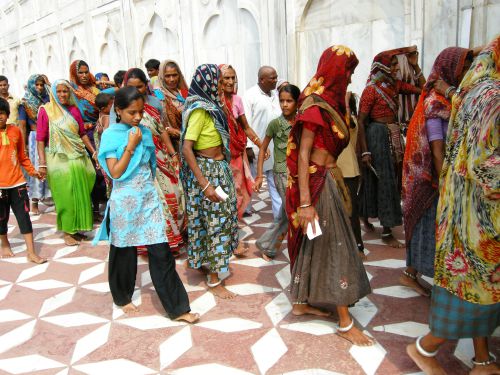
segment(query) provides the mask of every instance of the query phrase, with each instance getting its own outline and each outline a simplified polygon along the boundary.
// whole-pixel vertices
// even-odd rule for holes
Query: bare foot
[[[262,253],[262,258],[266,261],[268,262],[273,261],[273,258],[270,257],[264,253]]]
[[[139,253],[139,255],[140,259],[146,263],[150,262],[149,261],[148,253]]]
[[[222,284],[220,284],[214,287],[209,287],[209,291],[213,293],[216,296],[222,299],[232,299],[237,296],[236,295],[236,294],[231,292],[225,288]]]
[[[404,248],[405,246],[404,244],[400,242],[391,234],[386,236],[383,235],[382,237],[382,241],[386,244],[393,248]]]
[[[237,257],[244,257],[248,251],[249,250],[243,242],[240,242],[236,250],[234,250],[233,254]]]
[[[185,313],[173,320],[178,321],[184,321],[191,324],[196,323],[200,318],[200,314],[196,313],[192,313],[188,312],[189,313]]]
[[[494,375],[500,374],[500,367],[495,363],[494,363],[484,366],[474,366],[470,373],[468,374],[473,375]]]
[[[367,220],[363,220],[364,227],[366,232],[374,232],[375,230],[375,228],[373,224],[372,224]]]
[[[411,278],[404,274],[402,275],[401,275],[399,279],[399,283],[404,286],[411,288],[417,292],[419,294],[423,296],[429,297],[430,293],[428,289],[419,284],[418,281]]]
[[[374,340],[366,335],[360,331],[357,327],[353,326],[350,330],[346,332],[342,332],[338,331],[335,333],[339,336],[345,339],[355,345],[360,346],[371,346],[374,344]]]
[[[427,375],[446,375],[446,373],[437,360],[433,357],[426,357],[420,354],[417,349],[415,343],[408,345],[406,350],[408,355],[421,370]]]
[[[14,254],[11,249],[9,244],[9,246],[7,247],[2,247],[1,250],[1,258],[9,258],[14,256]]]
[[[292,311],[293,315],[298,316],[310,314],[310,315],[314,315],[318,316],[327,317],[331,316],[331,313],[314,307],[309,305],[310,304],[294,304],[293,307]]]
[[[83,241],[84,241],[88,240],[88,236],[84,235],[86,234],[79,233],[75,233],[73,236],[76,240]]]
[[[139,311],[137,307],[132,302],[128,304],[121,307],[124,313],[128,314],[137,312]]]
[[[69,246],[76,246],[80,244],[80,241],[75,238],[74,235],[69,234],[65,233],[63,238],[66,245]]]
[[[32,202],[31,205],[31,211],[33,214],[34,215],[39,215],[40,213],[38,205],[38,202]]]
[[[27,256],[27,260],[33,263],[38,264],[42,264],[47,262],[47,259],[41,257],[36,254],[28,254]]]

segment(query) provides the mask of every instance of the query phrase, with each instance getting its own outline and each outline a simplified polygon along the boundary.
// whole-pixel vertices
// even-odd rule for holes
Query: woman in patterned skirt
[[[233,298],[234,294],[224,287],[217,273],[229,271],[229,260],[238,244],[238,229],[235,191],[232,172],[230,168],[229,130],[226,115],[223,109],[220,94],[221,71],[215,64],[203,64],[197,68],[192,80],[185,106],[181,139],[182,158],[182,178],[187,196],[188,228],[188,267],[198,269],[208,262],[208,278],[207,285],[212,293],[224,299]]]

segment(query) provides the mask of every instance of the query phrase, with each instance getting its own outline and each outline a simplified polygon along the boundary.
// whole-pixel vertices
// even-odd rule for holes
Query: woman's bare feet
[[[482,366],[474,366],[470,373],[468,374],[473,375],[496,375],[500,374],[500,367],[495,363],[493,363],[488,365]]]
[[[80,241],[73,235],[66,233],[65,233],[63,238],[66,245],[69,246],[76,246],[80,244]]]
[[[415,343],[408,345],[406,351],[409,356],[420,369],[427,375],[446,375],[446,373],[439,363],[435,357],[426,357],[420,354],[417,349]]]
[[[292,311],[293,315],[298,316],[310,314],[310,315],[314,315],[318,316],[327,317],[331,316],[331,313],[314,307],[308,304],[294,304],[293,307]]]
[[[374,232],[375,230],[375,229],[374,225],[370,223],[367,219],[363,219],[363,221],[364,227],[366,232]]]
[[[346,332],[343,332],[337,331],[336,334],[341,337],[355,345],[360,346],[371,346],[374,344],[374,340],[366,335],[357,328],[357,327],[354,326]]]
[[[419,294],[423,296],[429,297],[430,293],[428,289],[423,287],[416,279],[416,275],[415,274],[415,279],[412,278],[403,273],[403,275],[401,275],[399,279],[399,283],[404,286],[408,287],[414,290]]]
[[[124,313],[128,314],[137,312],[139,311],[137,307],[132,302],[128,304],[121,307]]]
[[[14,256],[14,254],[11,249],[10,245],[1,248],[1,257],[4,258],[9,258]]]
[[[269,262],[275,260],[264,253],[262,253],[262,257],[265,261]]]
[[[38,205],[38,201],[32,201],[31,206],[31,211],[33,214],[34,215],[39,215],[40,213]]]
[[[244,257],[248,251],[249,250],[247,246],[242,242],[240,242],[236,250],[234,250],[233,254],[237,257]]]
[[[38,264],[42,264],[47,262],[47,259],[41,257],[36,254],[28,254],[27,256],[27,260],[33,263]]]
[[[88,236],[84,235],[86,234],[78,233],[76,233],[72,236],[76,239],[80,241],[84,241],[88,240]]]
[[[209,285],[209,291],[215,295],[216,296],[222,299],[232,299],[237,296],[236,295],[236,294],[231,292],[227,289],[221,284],[215,285],[217,286],[211,287]]]
[[[200,318],[200,314],[196,313],[192,313],[188,312],[189,313],[185,313],[173,320],[178,321],[184,321],[191,324],[196,323]]]
[[[393,233],[387,234],[385,234],[383,233],[381,238],[383,242],[393,248],[403,248],[406,246],[405,245],[397,240],[392,234]]]

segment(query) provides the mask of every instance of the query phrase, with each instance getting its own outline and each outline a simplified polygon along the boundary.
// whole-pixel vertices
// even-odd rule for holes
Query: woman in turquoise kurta
[[[161,200],[154,186],[154,176],[156,164],[155,149],[151,131],[140,124],[144,110],[144,97],[135,87],[126,87],[117,91],[114,102],[117,123],[112,124],[103,132],[98,158],[107,175],[113,179],[113,189],[109,199],[104,221],[96,237],[95,242],[109,237],[110,247],[108,276],[111,294],[116,305],[121,306],[126,313],[138,310],[131,301],[134,290],[137,270],[137,246],[147,246],[150,272],[153,284],[163,306],[171,319],[193,322],[199,319],[199,315],[190,313],[189,300],[185,289],[175,269],[175,262],[169,248],[166,232]]]

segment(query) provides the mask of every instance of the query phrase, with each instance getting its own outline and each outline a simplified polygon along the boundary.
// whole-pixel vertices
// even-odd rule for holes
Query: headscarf
[[[302,242],[303,236],[302,229],[298,227],[297,210],[300,203],[300,194],[298,186],[298,162],[301,136],[304,123],[312,123],[321,127],[323,140],[328,152],[336,157],[349,142],[349,131],[346,119],[346,107],[345,98],[351,72],[353,72],[358,63],[356,55],[348,47],[335,45],[325,50],[321,56],[316,73],[300,96],[298,101],[299,111],[295,123],[290,131],[287,150],[288,181],[286,195],[286,209],[290,224],[288,234],[288,246],[291,264],[292,268]],[[324,185],[327,172],[325,168],[312,164],[309,167],[309,183],[311,198],[311,204],[316,204]]]
[[[500,34],[475,58],[471,67],[462,80],[456,94],[453,98],[444,163],[440,177],[439,198],[436,220],[435,284],[446,289],[463,300],[483,305],[491,305],[499,302],[500,291],[499,276],[500,245],[499,241],[500,223],[499,219],[500,205]]]
[[[107,74],[103,72],[98,72],[100,73],[96,73],[95,76],[96,81],[100,81],[104,75],[108,76]]]
[[[84,60],[74,60],[70,66],[70,79],[73,91],[77,100],[77,105],[85,123],[94,123],[97,121],[99,114],[99,110],[95,104],[95,98],[100,91],[97,87],[95,77],[89,72],[89,80],[88,84],[84,86],[80,84],[77,73],[81,66],[89,66]]]
[[[432,204],[438,193],[438,178],[433,167],[432,156],[425,123],[427,119],[436,118],[448,121],[450,116],[451,104],[431,87],[437,79],[441,79],[450,85],[458,86],[458,81],[463,69],[469,50],[456,47],[450,47],[442,51],[435,60],[429,79],[420,98],[408,128],[406,148],[403,163],[403,176],[402,181],[404,226],[406,242],[409,243],[412,237],[414,227],[426,211]]]
[[[44,104],[48,95],[48,92],[44,85],[44,90],[41,95],[36,89],[36,81],[44,77],[39,74],[34,74],[29,77],[25,94],[22,100],[24,108],[28,116],[32,121],[36,122],[40,106]]]
[[[181,70],[179,66],[175,61],[171,60],[165,60],[160,64],[158,78],[159,76],[159,87],[163,94],[167,97],[184,102],[184,98],[186,97],[188,89],[185,79]],[[164,77],[166,70],[169,65],[174,65],[179,75],[179,80],[177,88],[181,96],[176,95],[171,92],[168,88],[163,77]]]
[[[246,149],[247,137],[245,132],[243,128],[239,124],[233,113],[233,108],[232,95],[229,100],[224,93],[222,96],[222,100],[227,117],[230,135],[230,149],[232,158],[239,158]],[[221,64],[219,67],[221,71],[221,76],[229,69],[233,69],[235,72],[235,83],[233,92],[233,96],[237,94],[237,77],[235,69],[231,65],[225,64]]]
[[[61,85],[68,87],[70,96],[68,106],[77,106],[77,101],[73,93],[71,84],[66,80],[61,79],[53,82],[51,87],[46,86],[46,90],[50,93],[50,101],[42,106],[46,112],[49,120],[49,135],[50,139],[48,144],[49,152],[55,154],[62,154],[65,158],[74,159],[87,155],[84,144],[79,134],[79,125],[75,119],[65,106],[61,104],[57,96],[57,87]]]
[[[200,108],[206,111],[214,119],[215,126],[221,137],[223,144],[224,155],[227,161],[230,162],[230,154],[229,143],[230,139],[227,118],[223,109],[223,105],[219,96],[218,87],[219,81],[221,77],[221,72],[217,65],[213,64],[204,64],[197,67],[192,79],[185,105],[182,118],[181,149],[187,130],[189,118],[193,111]],[[187,172],[188,165],[182,156],[183,168],[183,173]]]
[[[172,60],[165,60],[160,64],[158,77],[159,89],[164,97],[163,103],[165,119],[168,121],[168,125],[176,129],[180,129],[182,124],[182,111],[184,107],[185,99],[188,94],[188,87],[178,64]],[[172,93],[168,88],[164,80],[164,76],[167,68],[170,65],[174,65],[179,75],[178,90],[177,94]]]
[[[393,50],[389,51],[384,51],[376,55],[372,63],[369,77],[367,82],[367,86],[373,86],[379,95],[383,98],[396,116],[398,113],[398,103],[395,99],[396,95],[395,86],[396,82],[391,74],[391,62],[393,57],[397,55]]]

